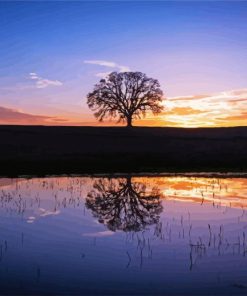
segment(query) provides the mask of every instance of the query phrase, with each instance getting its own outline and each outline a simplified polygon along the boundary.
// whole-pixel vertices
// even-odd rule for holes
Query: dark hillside
[[[129,172],[188,171],[247,171],[247,127],[221,128],[202,128],[194,129],[172,128],[153,128],[135,127],[131,129],[120,127],[57,127],[35,126],[0,126],[1,143],[0,148],[0,171],[1,175],[29,174],[72,173],[121,172]]]

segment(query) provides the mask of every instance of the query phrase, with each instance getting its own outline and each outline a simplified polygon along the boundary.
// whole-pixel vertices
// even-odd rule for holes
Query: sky
[[[140,71],[159,80],[164,94],[164,111],[156,117],[149,113],[144,119],[133,122],[137,125],[194,127],[205,126],[234,126],[247,125],[247,1],[211,1],[207,2],[197,1],[123,1],[39,2],[8,2],[0,1],[0,124],[86,125],[115,125],[115,121],[107,121],[99,124],[86,103],[86,96],[100,79],[112,71]]]

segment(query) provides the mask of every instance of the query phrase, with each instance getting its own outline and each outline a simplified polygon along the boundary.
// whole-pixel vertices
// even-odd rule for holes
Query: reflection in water
[[[126,178],[112,179],[99,179],[94,182],[92,191],[88,193],[88,197],[86,200],[86,206],[93,211],[94,215],[98,218],[100,223],[104,223],[112,231],[120,230],[127,231],[141,231],[147,226],[158,222],[162,207],[160,201],[160,194],[158,188],[152,188],[151,193],[147,192],[147,188],[144,183],[136,182],[131,182],[131,177]]]
[[[0,179],[0,294],[99,294],[183,294],[224,294],[245,294],[247,286],[247,274],[246,263],[247,253],[246,236],[247,178],[213,178],[180,176],[176,177],[128,177],[106,178],[73,177],[21,179]]]

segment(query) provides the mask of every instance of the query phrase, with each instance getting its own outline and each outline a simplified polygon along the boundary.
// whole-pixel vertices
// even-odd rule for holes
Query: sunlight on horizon
[[[180,97],[173,97],[165,98],[162,103],[165,109],[162,113],[155,116],[149,112],[143,119],[138,119],[134,120],[134,125],[139,126],[174,127],[192,128],[197,127],[222,127],[247,126],[247,89],[241,89],[218,93],[210,95],[200,95]],[[24,110],[0,107],[0,124],[15,124],[38,125],[85,126],[122,126],[126,123],[117,123],[117,119],[106,120],[102,122],[97,121],[93,116],[93,112],[88,111],[89,114],[83,115],[71,112],[71,117],[57,114],[51,115],[25,113]]]
[[[164,93],[164,112],[157,116],[149,114],[141,120],[134,120],[133,124],[137,126],[204,127],[247,126],[246,43],[247,28],[245,19],[246,3],[242,2],[214,3],[206,3],[160,2],[154,3],[147,1],[140,4],[129,1],[121,3],[83,1],[76,3],[35,3],[0,3],[1,60],[0,65],[0,124],[35,125],[115,126],[117,120],[108,120],[102,123],[97,121],[87,105],[87,95],[98,81],[112,72],[139,71],[150,77],[158,80]],[[132,29],[126,31],[126,25]]]

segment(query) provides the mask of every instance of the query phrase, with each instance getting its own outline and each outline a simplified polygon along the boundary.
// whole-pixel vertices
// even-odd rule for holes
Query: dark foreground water
[[[55,295],[113,295],[165,295],[234,295],[247,295],[247,216],[246,212],[247,200],[247,178],[207,178],[201,177],[170,176],[166,177],[133,177],[111,178],[68,177],[0,179],[0,294],[29,295],[41,295],[46,294]]]

